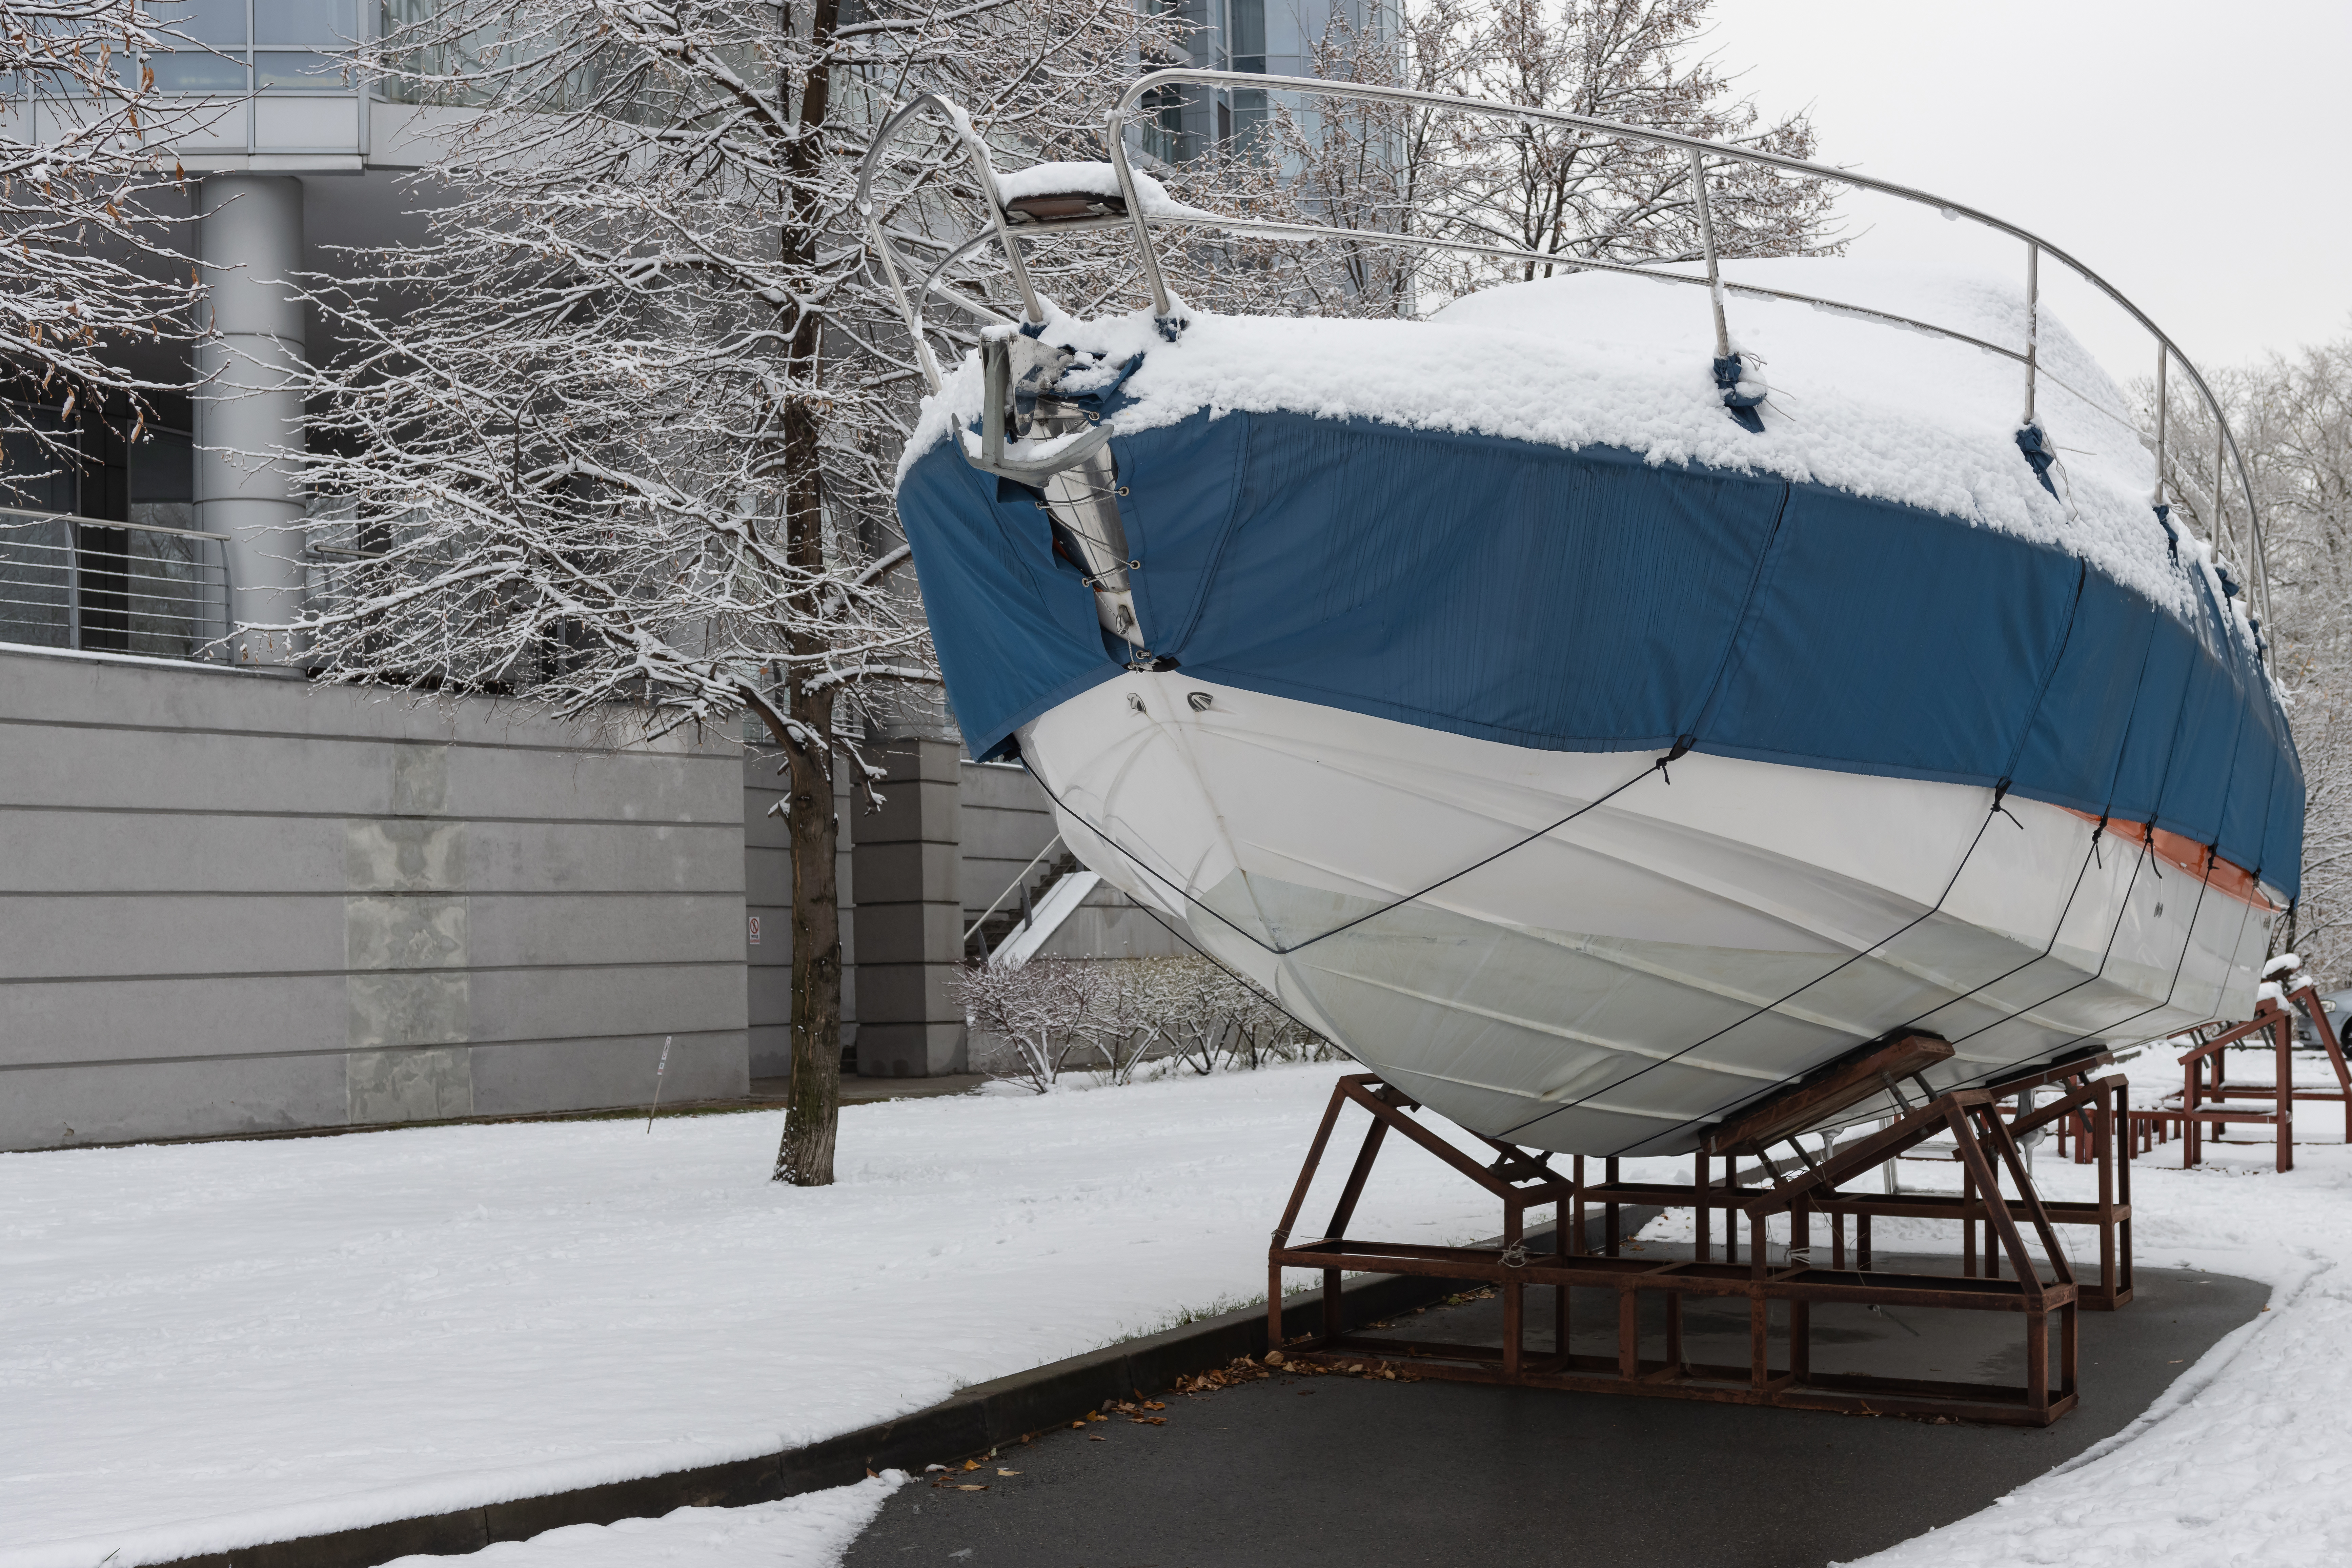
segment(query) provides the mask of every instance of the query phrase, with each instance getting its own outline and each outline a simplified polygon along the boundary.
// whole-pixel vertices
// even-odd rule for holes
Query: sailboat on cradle
[[[1490,1138],[1584,1155],[1673,1155],[1773,1092],[1906,1031],[1950,1043],[1925,1080],[1941,1091],[2251,1011],[2273,924],[2299,887],[2304,783],[2251,599],[2266,592],[2249,487],[2241,574],[2169,514],[2154,458],[2114,381],[2040,304],[2040,264],[2062,265],[2130,311],[2221,422],[2202,378],[2144,315],[2088,270],[2028,232],[1918,191],[1795,160],[1562,113],[1312,80],[1178,69],[1143,78],[1111,115],[1111,160],[998,174],[959,110],[932,98],[908,106],[875,144],[929,112],[967,144],[992,219],[921,278],[871,225],[934,388],[902,463],[898,498],[951,700],[975,756],[1020,757],[1050,794],[1065,840],[1086,863],[1420,1102]],[[1218,316],[1186,310],[1161,280],[1154,230],[1329,235],[1181,207],[1128,163],[1122,121],[1146,91],[1171,83],[1228,84],[1563,123],[1687,153],[1707,252],[1704,270],[1579,262],[1575,274],[1485,289],[1418,322]],[[1705,204],[1706,161],[1759,163],[1917,201],[2021,241],[2019,279],[1817,258],[1717,261]],[[1153,298],[1136,314],[1077,321],[1035,297],[1016,239],[1130,228]],[[934,297],[987,318],[981,350],[948,370],[931,359],[923,311]],[[943,274],[994,240],[1019,303],[1007,314],[944,287]]]

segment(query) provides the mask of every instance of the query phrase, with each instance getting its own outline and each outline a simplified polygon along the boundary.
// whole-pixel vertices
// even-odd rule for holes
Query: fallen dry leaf
[[[1087,1440],[1094,1441],[1107,1441],[1107,1439],[1099,1435],[1090,1435]]]
[[[1134,1416],[1129,1418],[1136,1424],[1162,1425],[1168,1424],[1168,1418],[1164,1416]]]
[[[981,1468],[979,1461],[975,1459],[967,1459],[961,1468],[966,1472],[976,1470]]]
[[[952,1489],[971,1493],[990,1489],[986,1484],[961,1484]]]
[[[1017,1470],[1000,1468],[996,1472],[1000,1477],[1013,1477],[1023,1473]]]

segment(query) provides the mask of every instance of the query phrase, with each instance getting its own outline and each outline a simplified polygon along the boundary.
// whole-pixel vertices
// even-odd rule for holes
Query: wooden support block
[[[1885,1090],[1887,1080],[1898,1081],[1953,1057],[1953,1047],[1944,1039],[1923,1034],[1907,1034],[1889,1043],[1875,1044],[1816,1071],[1803,1081],[1777,1093],[1718,1127],[1703,1146],[1707,1152],[1733,1155],[1758,1153],[1772,1143],[1822,1123],[1847,1109]]]

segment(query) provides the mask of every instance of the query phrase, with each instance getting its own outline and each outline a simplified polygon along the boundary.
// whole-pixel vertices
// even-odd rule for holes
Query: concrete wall
[[[1099,883],[1037,949],[1037,955],[1073,958],[1138,958],[1192,956],[1197,951],[1177,930],[1136,903],[1118,889],[1106,882]]]
[[[961,886],[964,926],[970,926],[1055,836],[1050,802],[1036,781],[1018,763],[977,763],[966,760],[961,765]]]
[[[859,1026],[856,1049],[858,1073],[877,1077],[937,1076],[964,1071],[965,1029],[952,980],[961,963],[961,748],[952,741],[910,738],[887,742],[877,753],[888,774],[880,784],[883,807],[857,815],[853,828],[857,897]]]
[[[0,1148],[625,1104],[649,1098],[663,1036],[676,1036],[665,1099],[739,1095],[746,1089],[744,764],[736,748],[679,737],[652,747],[593,751],[580,729],[531,720],[488,701],[426,705],[236,670],[80,655],[0,651]]]

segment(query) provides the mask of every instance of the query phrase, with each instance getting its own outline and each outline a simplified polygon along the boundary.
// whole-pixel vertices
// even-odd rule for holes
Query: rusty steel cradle
[[[1349,1075],[1337,1083],[1269,1250],[1269,1344],[1326,1365],[1365,1365],[1457,1381],[1841,1412],[2043,1426],[2063,1415],[2078,1400],[2077,1310],[2117,1309],[2132,1298],[2129,1169],[2123,1158],[2125,1080],[2091,1075],[2113,1060],[2104,1051],[1993,1085],[1932,1095],[1878,1130],[1831,1152],[1777,1167],[1766,1149],[1950,1051],[1941,1040],[1915,1035],[1877,1047],[1726,1124],[1696,1156],[1690,1184],[1622,1181],[1614,1158],[1590,1182],[1581,1155],[1562,1173],[1546,1155],[1481,1137],[1496,1157],[1484,1165],[1411,1114],[1420,1108],[1373,1075]],[[2002,1311],[2022,1318],[2026,1377],[2021,1386],[1822,1373],[1811,1365],[1811,1309],[1823,1303]],[[1389,1132],[1413,1142],[1501,1203],[1505,1220],[1499,1247],[1444,1247],[1359,1239],[1346,1234]],[[1502,1297],[1504,1330],[1500,1347],[1385,1339],[1347,1325],[1339,1279],[1347,1272],[1405,1273],[1494,1286]],[[1894,1216],[1959,1220],[1967,1237],[1961,1275],[1899,1274],[1873,1269],[1871,1220]],[[2074,1118],[2089,1127],[2099,1170],[2095,1201],[2053,1204],[2036,1191],[2018,1139]],[[1749,1351],[1744,1366],[1696,1363],[1685,1357],[1681,1310],[1686,1297],[1746,1300]],[[1852,1192],[1839,1186],[1946,1134],[1964,1171],[1961,1194]],[[1297,1241],[1291,1236],[1344,1109],[1352,1104],[1372,1119],[1323,1236]],[[1694,1257],[1670,1261],[1623,1253],[1620,1211],[1636,1205],[1695,1209]],[[1574,1289],[1614,1292],[1615,1355],[1575,1354],[1570,1317]],[[1283,1344],[1280,1319],[1285,1271],[1319,1271],[1325,1316],[1318,1332]],[[2054,1226],[2095,1226],[2101,1267],[2095,1285],[2078,1283]],[[1552,1350],[1531,1352],[1527,1344],[1529,1289],[1549,1289]],[[1560,1215],[1549,1252],[1531,1248],[1527,1212],[1550,1205]],[[2050,1085],[2060,1092],[2039,1109],[2004,1116],[2004,1099]],[[1790,1238],[1784,1266],[1771,1265],[1767,1225],[1786,1215]],[[1815,1215],[1829,1221],[1831,1259],[1822,1268],[1810,1237]],[[1663,1300],[1663,1342],[1642,1331],[1644,1299]],[[1586,1216],[1598,1207],[1603,1225],[1600,1251],[1585,1251]],[[1743,1184],[1736,1163],[1753,1155],[1766,1184]],[[1710,1221],[1720,1211],[1726,1223],[1718,1261]],[[2024,1238],[2032,1229],[2045,1262],[2036,1265]],[[1979,1226],[1987,1239],[1982,1270],[1975,1254]],[[1845,1221],[1856,1227],[1849,1267]]]

